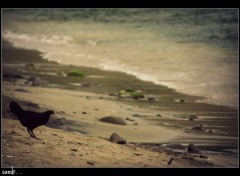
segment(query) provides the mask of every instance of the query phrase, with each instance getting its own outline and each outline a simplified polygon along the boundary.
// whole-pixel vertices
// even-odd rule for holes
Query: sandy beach
[[[115,167],[119,168],[128,167],[140,168],[147,167],[238,167],[238,113],[236,109],[224,106],[206,104],[197,102],[203,97],[191,96],[177,92],[169,88],[138,80],[133,76],[117,72],[109,72],[86,67],[79,67],[64,65],[42,59],[39,52],[15,48],[8,43],[4,42],[3,50],[2,83],[2,167],[75,167],[79,168],[92,167]],[[43,140],[37,140],[29,137],[27,130],[20,123],[8,108],[10,101],[17,101],[23,109],[41,112],[53,109],[55,113],[45,126],[40,126],[34,130],[35,135]],[[120,91],[129,88],[141,91],[145,98],[137,99],[116,95]],[[72,69],[79,69],[87,75],[83,78],[58,75],[59,71],[65,73]],[[125,120],[126,125],[119,125],[100,121],[100,119],[109,116],[119,117]],[[109,138],[115,132],[126,140],[127,144],[119,144],[111,142]],[[202,152],[202,154],[193,154],[188,152],[187,147],[190,143],[194,143]],[[183,149],[166,147],[170,144],[180,144]],[[35,84],[28,81],[31,76],[39,79]],[[188,120],[192,115],[197,119]],[[200,125],[204,126],[200,130],[196,127]],[[172,157],[172,162],[168,164]]]

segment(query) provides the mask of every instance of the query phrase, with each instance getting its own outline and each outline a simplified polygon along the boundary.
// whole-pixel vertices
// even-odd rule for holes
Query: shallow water
[[[13,43],[15,46],[30,49],[35,49],[43,52],[43,57],[47,59],[56,61],[64,64],[79,65],[99,68],[109,70],[115,70],[124,72],[134,75],[140,79],[149,81],[170,87],[184,93],[206,97],[205,102],[238,107],[238,11],[234,9],[109,9],[34,9],[30,10],[18,9],[8,10],[6,9],[2,11],[3,15],[2,30],[3,38]]]

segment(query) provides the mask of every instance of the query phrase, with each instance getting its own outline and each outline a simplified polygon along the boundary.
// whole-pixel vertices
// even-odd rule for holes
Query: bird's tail
[[[11,112],[17,116],[19,118],[22,116],[19,114],[21,114],[23,110],[19,105],[17,105],[19,104],[14,101],[10,102],[10,103],[9,107]]]

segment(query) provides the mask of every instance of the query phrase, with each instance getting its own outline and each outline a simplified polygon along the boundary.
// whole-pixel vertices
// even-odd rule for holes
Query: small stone
[[[30,93],[30,91],[20,88],[18,89],[13,90],[15,91],[27,93]]]
[[[184,150],[186,148],[181,144],[176,144],[172,143],[174,144],[167,144],[166,147],[172,149]]]
[[[110,139],[109,140],[116,143],[121,144],[126,144],[126,140],[118,135],[119,134],[113,133],[110,137]]]
[[[32,63],[29,63],[25,64],[25,67],[34,67],[36,66]]]
[[[87,164],[92,165],[94,165],[94,162],[90,161],[87,161]]]
[[[155,115],[158,117],[162,117],[162,115],[158,114]]]
[[[71,149],[71,151],[73,151],[77,152],[77,149]]]
[[[209,133],[213,133],[213,130],[209,129],[208,132]]]
[[[175,158],[171,157],[168,163],[168,165],[172,165],[171,164],[174,159]]]
[[[126,118],[126,120],[131,121],[136,121],[130,118]]]
[[[192,130],[196,130],[201,131],[203,130],[203,125],[199,124],[201,125],[194,126],[192,129]]]
[[[148,101],[155,101],[155,98],[153,97],[148,97],[148,99],[147,97]]]
[[[87,114],[87,112],[82,112],[82,114]]]
[[[208,159],[208,156],[202,154],[201,153],[199,157],[204,159]]]
[[[137,153],[133,153],[134,155],[139,156],[143,155],[144,154]]]
[[[193,153],[201,153],[201,152],[195,145],[191,143],[192,144],[189,144],[188,148],[188,152]]]
[[[193,120],[197,119],[199,118],[195,115],[191,115],[190,114],[189,121],[195,121]]]

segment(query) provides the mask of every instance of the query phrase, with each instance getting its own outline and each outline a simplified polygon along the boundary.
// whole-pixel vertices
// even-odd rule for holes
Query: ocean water
[[[239,84],[238,79],[239,68],[238,49],[238,20],[239,13],[237,9],[2,9],[2,37],[15,45],[13,46],[29,49],[41,50],[43,58],[65,64],[78,65],[125,72],[136,76],[137,78],[173,88],[180,92],[205,97],[204,102],[215,104],[225,105],[237,108],[239,95],[238,88]]]

